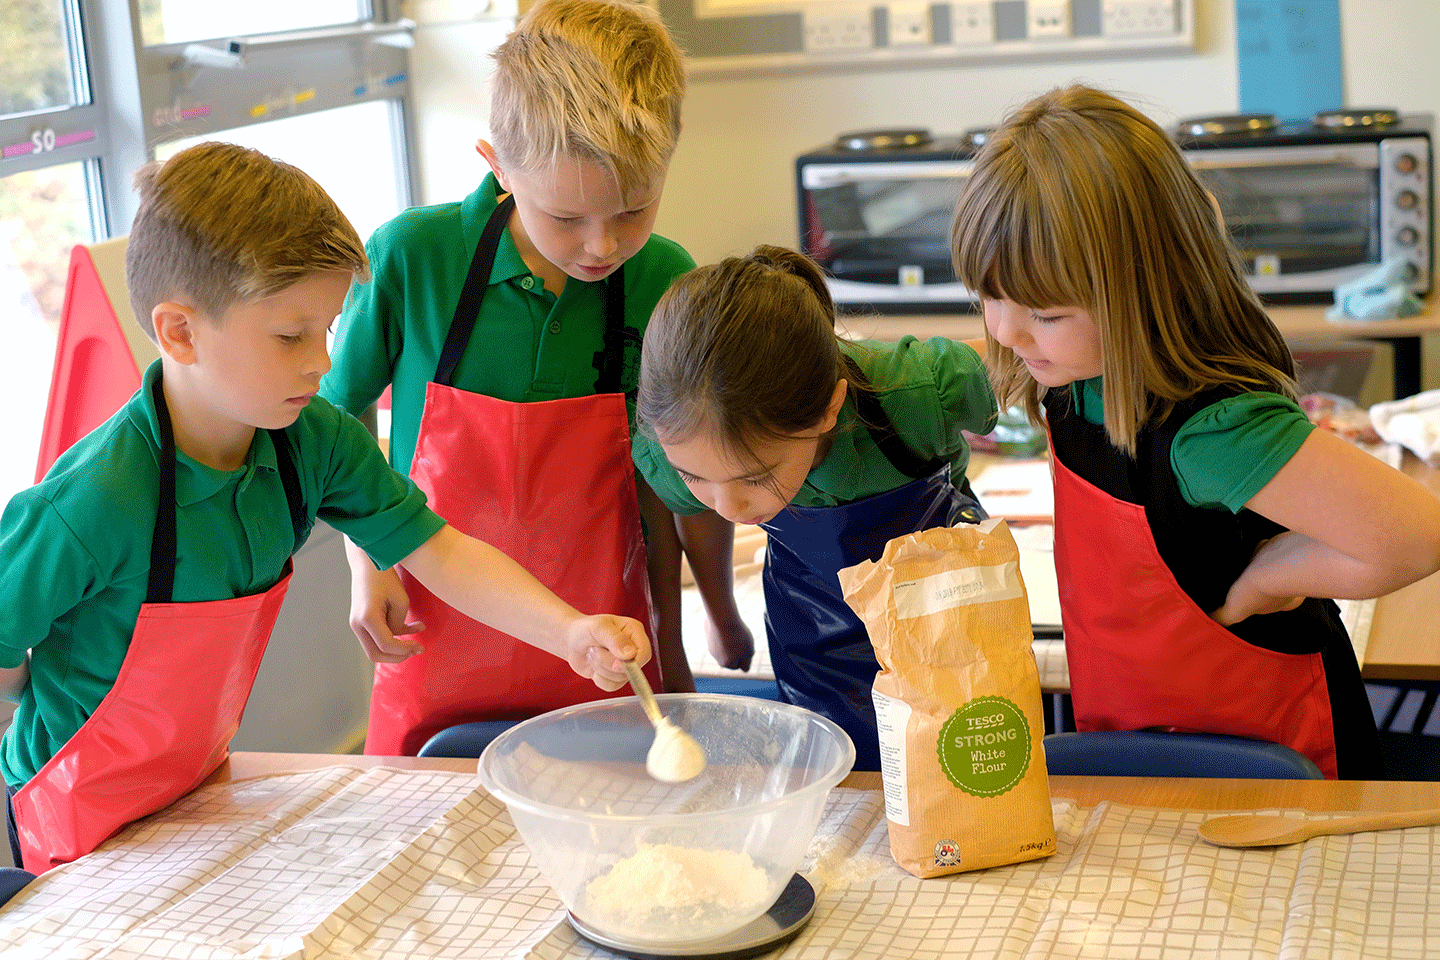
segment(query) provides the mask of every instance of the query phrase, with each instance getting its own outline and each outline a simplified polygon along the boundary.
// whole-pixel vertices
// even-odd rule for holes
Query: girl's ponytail
[[[746,258],[758,264],[787,272],[806,282],[818,301],[820,309],[833,320],[835,313],[834,302],[823,272],[819,265],[808,256],[792,249],[771,245],[760,245]]]

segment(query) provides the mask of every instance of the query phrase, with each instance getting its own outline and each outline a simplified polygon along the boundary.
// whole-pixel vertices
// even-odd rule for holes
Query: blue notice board
[[[1241,113],[1270,113],[1282,121],[1307,120],[1319,112],[1344,107],[1339,9],[1339,0],[1236,0],[1237,51],[1239,82],[1239,105]]]

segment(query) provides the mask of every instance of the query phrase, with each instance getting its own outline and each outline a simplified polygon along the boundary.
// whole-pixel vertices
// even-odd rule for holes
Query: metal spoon
[[[652,691],[639,666],[632,660],[625,660],[624,664],[629,682],[656,731],[656,737],[647,755],[647,772],[657,780],[674,783],[692,779],[704,770],[707,761],[703,747],[686,732],[673,725],[661,713]]]
[[[1319,835],[1334,835],[1440,824],[1440,809],[1374,814],[1342,818],[1313,820],[1274,815],[1252,814],[1227,815],[1206,820],[1198,828],[1199,835],[1209,843],[1227,847],[1261,847],[1293,844]]]

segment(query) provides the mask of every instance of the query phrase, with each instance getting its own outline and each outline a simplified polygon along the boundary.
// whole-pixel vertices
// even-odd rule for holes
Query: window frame
[[[97,243],[127,234],[139,204],[132,183],[134,172],[154,157],[155,144],[178,137],[216,135],[251,124],[293,115],[305,115],[371,99],[388,103],[397,209],[412,207],[420,183],[417,128],[409,56],[415,23],[400,16],[401,0],[356,0],[357,17],[368,8],[371,16],[340,26],[201,42],[217,49],[235,39],[256,52],[240,70],[205,68],[192,75],[172,66],[190,44],[143,46],[138,0],[61,0],[74,102],[68,105],[0,116],[0,145],[11,148],[9,157],[0,157],[0,177],[78,163],[83,172],[91,238]],[[273,85],[276,65],[283,75],[310,77],[315,95],[293,98],[282,115],[236,116],[236,103],[247,108],[263,100]],[[183,128],[155,120],[175,104],[177,84],[189,95],[225,107],[187,118]],[[356,64],[374,65],[374,74],[386,82],[358,91]],[[48,388],[36,398],[43,419]],[[35,412],[28,406],[18,413],[27,418]]]
[[[126,233],[138,204],[130,181],[134,171],[153,157],[154,144],[177,137],[215,134],[276,117],[247,115],[273,85],[259,70],[278,66],[287,76],[309,75],[312,89],[326,92],[291,103],[283,115],[302,115],[365,100],[389,101],[395,170],[402,172],[396,183],[398,207],[413,206],[420,178],[414,104],[409,59],[415,24],[401,16],[399,0],[371,0],[371,17],[348,25],[145,47],[142,43],[138,0],[119,5],[110,0],[63,0],[67,29],[76,35],[69,51],[77,104],[0,117],[0,145],[38,144],[32,151],[0,160],[0,176],[80,161],[87,173],[93,234],[98,242]],[[201,67],[191,76],[171,67],[190,45],[222,50],[234,40],[256,52],[240,70]],[[342,70],[347,58],[372,63],[383,83],[359,95]],[[185,99],[211,103],[209,114],[185,118],[183,123],[157,127],[156,119]],[[323,62],[327,68],[316,74],[315,62]]]

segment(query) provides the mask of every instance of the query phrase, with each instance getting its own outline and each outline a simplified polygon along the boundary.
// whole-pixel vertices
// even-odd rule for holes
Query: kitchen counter
[[[1440,303],[1433,295],[1424,301],[1422,312],[1414,316],[1386,321],[1358,321],[1332,322],[1326,319],[1326,305],[1276,306],[1268,307],[1268,313],[1288,342],[1296,343],[1308,340],[1342,338],[1386,341],[1394,348],[1395,397],[1405,397],[1422,390],[1421,337],[1440,328]],[[962,340],[975,340],[984,338],[983,321],[977,313],[900,315],[858,314],[843,316],[839,326],[853,336],[893,341],[906,334],[923,339],[939,336]]]

